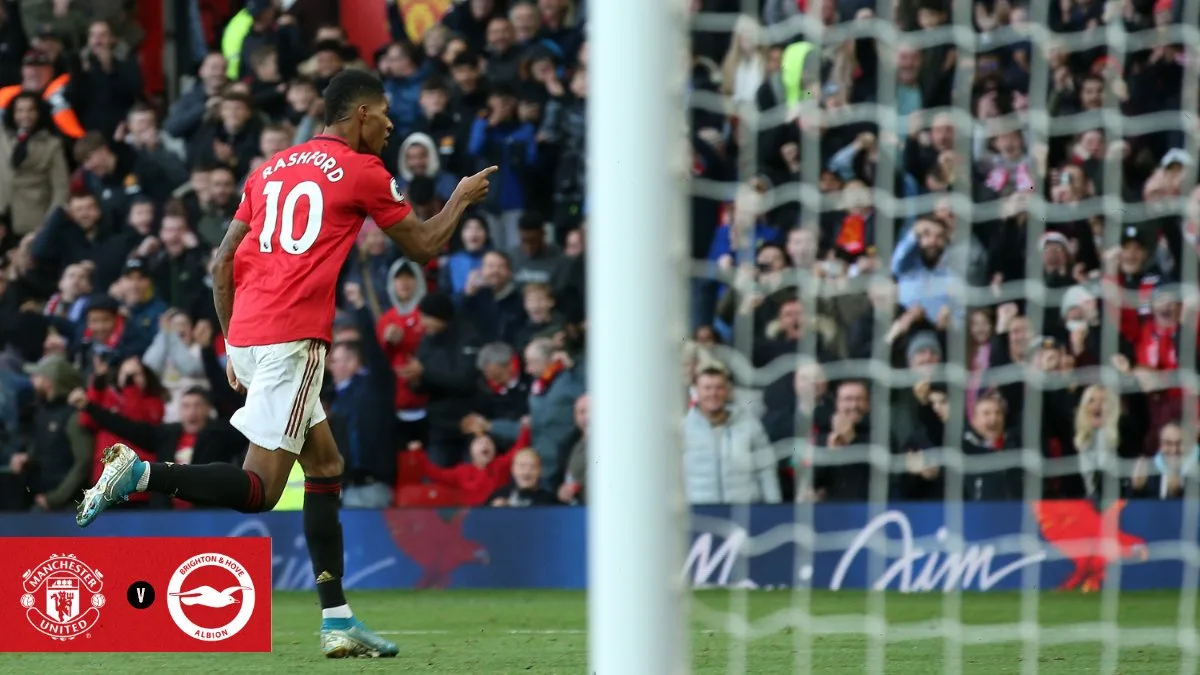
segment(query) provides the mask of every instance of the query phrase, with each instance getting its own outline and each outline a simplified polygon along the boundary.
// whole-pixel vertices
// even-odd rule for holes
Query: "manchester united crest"
[[[42,563],[24,573],[21,603],[26,610],[27,619],[37,630],[54,639],[64,641],[71,640],[88,632],[97,624],[105,599],[102,593],[103,575],[97,570],[80,561],[72,554],[55,554]]]

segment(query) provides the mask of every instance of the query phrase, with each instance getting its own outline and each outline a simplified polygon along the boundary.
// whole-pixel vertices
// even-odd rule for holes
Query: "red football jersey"
[[[323,135],[276,154],[249,175],[235,218],[250,225],[250,231],[234,254],[234,302],[227,341],[240,348],[310,339],[331,341],[337,279],[367,215],[383,228],[396,225],[412,211],[393,178],[378,157],[353,151],[343,139]]]

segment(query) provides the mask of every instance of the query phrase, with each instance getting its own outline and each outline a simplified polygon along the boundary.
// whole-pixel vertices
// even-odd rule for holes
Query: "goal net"
[[[692,665],[695,672],[1195,673],[1200,657],[1195,621],[1200,504],[1197,500],[1196,273],[1200,210],[1196,181],[1200,3],[1195,0],[858,0],[711,0],[692,3],[692,54],[687,96],[692,163],[690,228],[693,265],[688,310],[693,339],[685,350],[694,411],[718,436],[706,440],[685,421],[682,481],[693,508],[685,575],[691,584],[732,589],[698,593],[690,604]],[[733,392],[722,400],[719,370],[729,373]],[[708,414],[725,403],[727,418]],[[776,493],[766,476],[782,477]]]

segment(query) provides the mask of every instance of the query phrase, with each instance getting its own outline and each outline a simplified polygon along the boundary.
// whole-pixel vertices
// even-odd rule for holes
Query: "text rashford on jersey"
[[[344,177],[345,173],[334,157],[324,152],[291,152],[286,159],[281,156],[272,164],[264,166],[260,168],[262,180],[266,180],[275,172],[287,167],[306,164],[314,166],[324,172],[328,181],[335,184]]]

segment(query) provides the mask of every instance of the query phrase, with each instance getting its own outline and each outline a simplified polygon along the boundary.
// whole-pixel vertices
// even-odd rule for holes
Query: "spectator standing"
[[[110,369],[107,360],[95,357],[87,397],[88,403],[138,422],[155,425],[163,422],[166,401],[168,394],[153,371],[147,370],[137,357],[129,357],[122,361],[118,369]],[[94,446],[92,458],[91,482],[98,480],[103,469],[101,459],[105,449],[116,443],[124,443],[130,447],[145,461],[153,461],[155,457],[153,453],[131,441],[103,429],[85,412],[81,412],[81,424],[94,435]],[[130,496],[130,503],[144,505],[149,503],[149,493],[139,493]]]
[[[353,310],[359,336],[359,342],[336,342],[330,356],[329,367],[335,389],[332,410],[344,418],[347,426],[349,444],[344,452],[345,462],[343,501],[348,508],[383,508],[391,505],[392,487],[396,473],[396,446],[394,442],[394,376],[384,353],[375,339],[374,319],[368,308],[361,286],[347,283],[343,290],[348,304]]]
[[[421,116],[421,104],[422,88],[430,73],[430,66],[426,63],[422,64],[417,61],[416,48],[409,43],[399,42],[388,45],[379,56],[377,67],[382,80],[389,105],[388,115],[394,125],[393,138],[406,139],[414,130]]]
[[[0,133],[0,221],[7,215],[10,231],[19,236],[35,231],[45,220],[46,214],[66,203],[68,190],[68,171],[61,139],[53,132],[49,107],[35,94],[24,92],[14,97],[3,117]]]
[[[14,455],[10,461],[10,470],[26,477],[26,486],[36,510],[48,511],[73,507],[76,500],[90,472],[92,456],[92,438],[81,422],[78,412],[68,404],[68,395],[83,382],[80,372],[61,356],[51,356],[42,359],[31,371],[31,380],[37,396],[33,425],[33,434],[25,451]]]
[[[161,247],[158,252],[149,257],[149,271],[156,295],[169,306],[179,308],[188,313],[201,304],[211,302],[209,289],[205,283],[206,270],[205,255],[196,236],[188,227],[186,210],[179,201],[167,202],[160,229],[158,240]]]
[[[559,247],[546,241],[546,232],[545,223],[542,215],[532,211],[525,211],[518,220],[518,244],[513,251],[511,262],[514,282],[520,286],[531,283],[549,284],[557,275],[561,266],[565,263],[563,255]]]
[[[244,179],[259,148],[259,138],[263,128],[262,120],[254,114],[253,102],[249,95],[238,92],[229,92],[223,95],[215,118],[204,123],[196,134],[189,149],[189,155],[195,163],[219,164],[228,167],[238,181]]]
[[[547,144],[557,148],[557,161],[554,173],[553,186],[554,212],[553,217],[558,241],[563,243],[567,232],[579,226],[583,217],[583,204],[586,191],[586,135],[587,74],[585,69],[577,69],[571,77],[569,92],[563,92],[561,85],[554,81],[556,91],[546,108],[546,113],[537,137],[538,144]]]
[[[207,115],[215,112],[220,103],[223,90],[229,81],[226,75],[228,65],[223,55],[213,52],[205,56],[198,71],[198,80],[195,85],[172,104],[163,127],[167,133],[186,142],[190,142],[193,137],[199,130]],[[194,163],[196,158],[190,158]]]
[[[560,502],[566,504],[586,504],[587,498],[586,492],[588,467],[588,457],[587,450],[589,430],[589,414],[590,410],[589,397],[585,394],[577,399],[574,406],[574,421],[579,434],[578,440],[572,445],[568,456],[564,480],[558,491],[557,495]]]
[[[80,57],[80,71],[73,79],[70,89],[70,94],[84,128],[99,133],[105,138],[112,138],[118,126],[133,106],[143,94],[143,86],[140,69],[136,61],[120,59],[115,52],[116,40],[109,22],[102,20],[91,22],[88,28],[87,46]]]
[[[565,468],[559,456],[568,453],[574,431],[573,410],[575,401],[586,392],[583,372],[563,353],[556,353],[555,345],[551,340],[543,338],[532,341],[524,352],[526,373],[532,378],[529,399],[529,413],[532,431],[531,442],[541,460],[540,464],[541,476],[544,486],[555,490],[562,481]]]
[[[465,217],[462,223],[460,235],[461,248],[449,255],[441,266],[442,278],[439,285],[446,292],[452,295],[456,300],[461,299],[471,275],[481,268],[484,256],[488,249],[487,229],[483,219],[476,215]]]
[[[523,179],[527,171],[536,166],[538,159],[538,147],[535,139],[536,131],[534,125],[518,120],[516,94],[510,85],[494,85],[487,100],[487,114],[476,118],[471,128],[467,151],[478,163],[497,166],[499,170],[493,180],[493,188],[488,205],[496,219],[491,228],[491,241],[499,250],[509,250],[518,243],[518,223],[527,203]]]
[[[523,300],[512,278],[511,258],[505,253],[493,250],[484,254],[482,264],[477,273],[469,273],[461,306],[477,323],[486,339],[507,341],[524,319]]]
[[[29,92],[41,97],[51,108],[51,117],[59,133],[68,138],[77,139],[82,137],[85,131],[68,99],[71,79],[69,73],[55,76],[53,60],[46,54],[35,51],[28,52],[22,61],[20,84],[0,88],[0,109],[4,109],[18,93]]]
[[[143,356],[144,368],[151,370],[162,384],[169,396],[163,417],[164,421],[171,423],[179,421],[181,399],[186,392],[196,388],[207,389],[208,385],[201,353],[201,347],[193,337],[193,323],[188,315],[178,310],[169,309],[160,316],[158,330]]]
[[[425,133],[411,133],[400,146],[397,184],[403,192],[415,177],[424,177],[433,181],[436,196],[444,202],[448,200],[456,187],[459,180],[453,175],[442,169],[440,158],[432,138]]]
[[[99,196],[102,208],[112,223],[124,222],[134,200],[143,195],[159,203],[165,202],[179,186],[186,182],[188,177],[184,165],[170,154],[141,151],[126,143],[112,144],[98,132],[90,131],[75,144],[75,158],[86,171],[85,182],[87,189]]]
[[[70,264],[92,259],[108,236],[108,227],[102,220],[102,214],[97,197],[89,192],[70,195],[65,209],[60,208],[49,215],[46,224],[37,232],[32,244],[31,253],[40,271],[50,275],[51,280],[56,277],[61,269]]]
[[[761,422],[741,407],[730,406],[730,384],[728,374],[722,369],[710,368],[701,371],[696,377],[697,405],[684,417],[683,460],[685,488],[689,504],[714,504],[779,503],[781,496],[775,458]]]
[[[169,307],[156,296],[149,274],[148,266],[142,258],[131,258],[127,262],[121,278],[117,285],[118,300],[122,301],[122,309],[127,318],[122,339],[122,346],[135,354],[142,354],[149,348],[160,326],[160,320]]]
[[[529,382],[522,376],[520,359],[511,346],[502,342],[494,342],[483,346],[479,351],[477,363],[481,376],[472,414],[463,419],[462,425],[468,432],[478,434],[487,433],[503,443],[514,442],[529,414]]]
[[[22,14],[20,4],[17,0],[4,0],[0,5],[0,87],[4,87],[20,82],[21,78],[19,56],[24,54],[29,48],[29,41],[27,36],[33,33],[27,31],[22,24]]]
[[[152,424],[132,419],[92,403],[82,389],[71,393],[70,404],[89,415],[97,427],[129,440],[153,454],[158,462],[172,462],[176,464],[205,464],[219,462],[238,463],[248,444],[245,438],[225,421],[214,417],[208,391],[197,388],[185,392],[180,402],[180,418],[178,423]],[[151,495],[151,503],[157,508],[169,508],[172,501],[160,495]],[[175,507],[186,507],[188,503],[175,500]]]
[[[388,288],[389,308],[379,319],[376,329],[376,337],[382,346],[392,370],[399,373],[415,357],[424,333],[422,322],[418,308],[427,291],[423,272],[418,265],[403,258],[392,265],[391,271],[392,281]],[[395,379],[395,408],[400,446],[405,447],[413,441],[424,442],[427,435],[426,406],[427,398],[414,392],[403,377],[397,375]]]
[[[435,293],[424,296],[418,305],[424,332],[416,357],[397,370],[397,375],[406,380],[413,391],[428,396],[427,410],[429,425],[429,457],[436,465],[449,467],[463,460],[467,442],[461,422],[470,412],[477,374],[476,357],[482,341],[467,317],[458,316],[450,299],[445,294]]]

